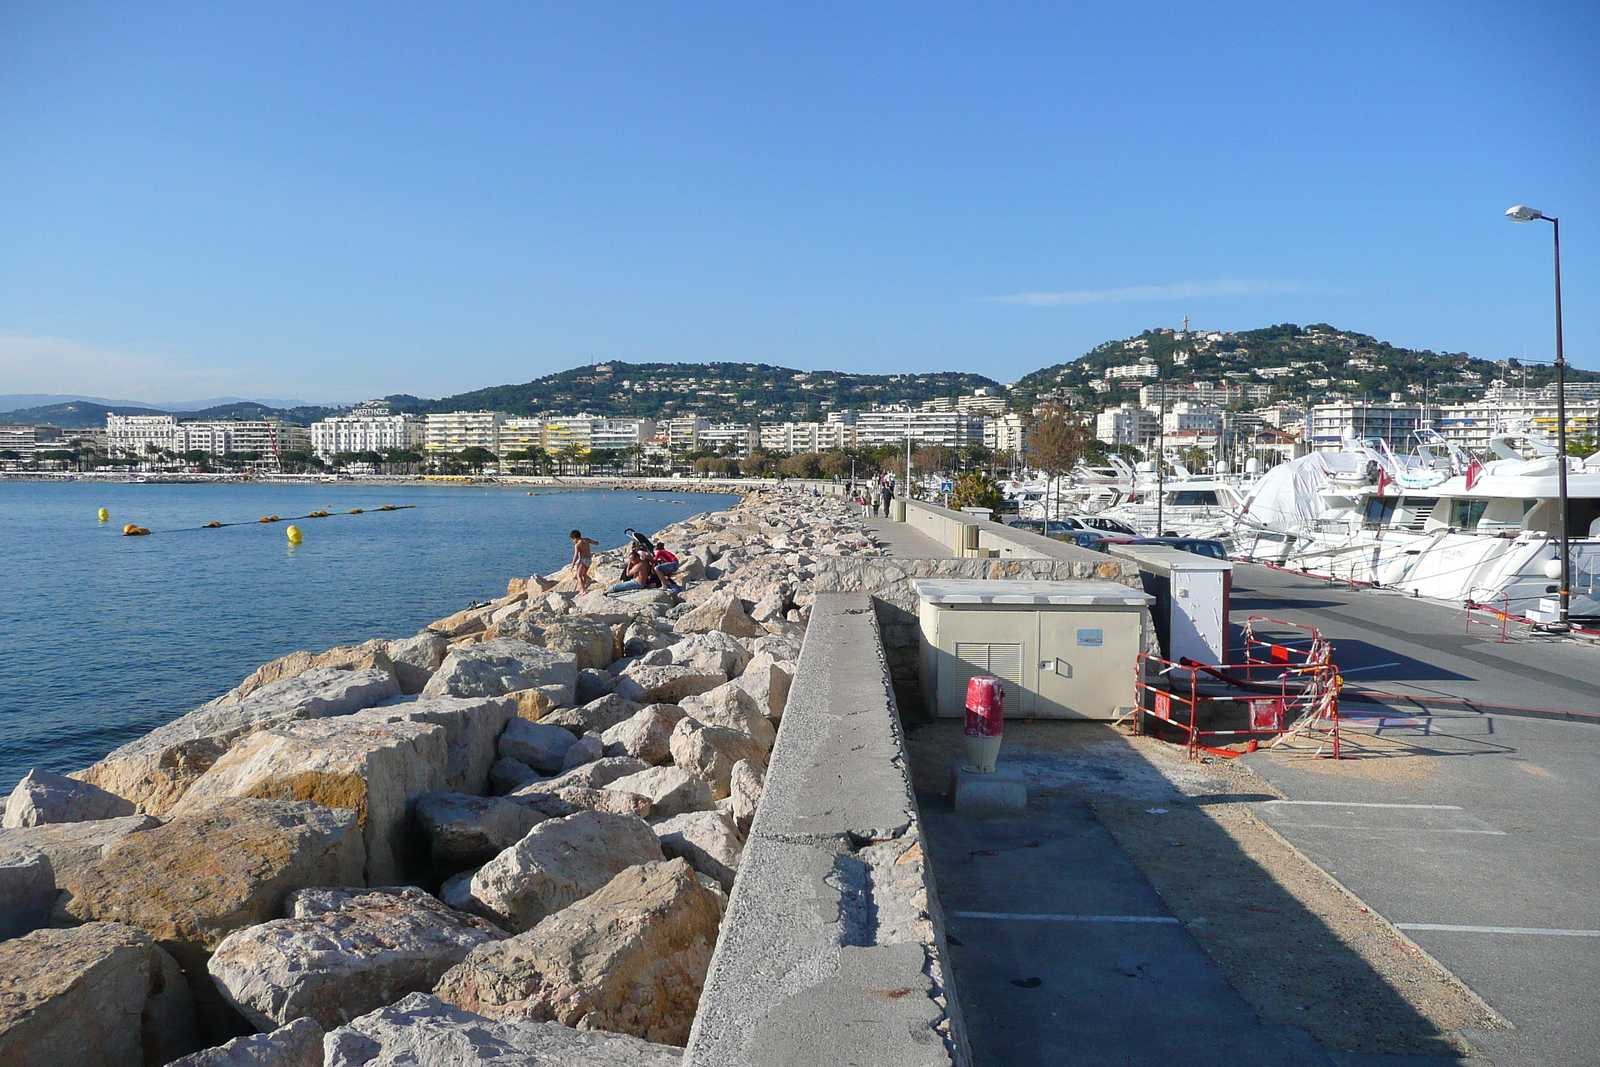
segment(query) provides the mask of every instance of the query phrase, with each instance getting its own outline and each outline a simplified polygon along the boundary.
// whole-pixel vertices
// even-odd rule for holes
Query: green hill
[[[1134,396],[1145,378],[1106,379],[1110,367],[1133,365],[1146,357],[1160,366],[1160,381],[1179,383],[1192,380],[1227,381],[1270,386],[1277,397],[1314,400],[1333,395],[1387,400],[1392,392],[1420,400],[1425,388],[1429,397],[1448,401],[1475,398],[1496,378],[1518,386],[1524,382],[1523,369],[1467,355],[1401,348],[1371,337],[1322,324],[1305,326],[1285,324],[1235,333],[1193,332],[1186,334],[1168,329],[1148,330],[1136,337],[1103,343],[1076,360],[1037,370],[1016,383],[1015,392],[1036,396],[1061,389],[1076,390],[1086,401],[1104,403]],[[1554,381],[1554,368],[1534,365],[1526,367],[1526,384],[1533,389]],[[1600,373],[1569,368],[1568,381],[1600,381]],[[1097,394],[1090,382],[1096,379],[1113,381],[1112,391]]]
[[[497,386],[431,401],[390,397],[396,409],[425,413],[459,410],[497,410],[519,415],[586,412],[600,416],[665,418],[697,416],[717,420],[805,421],[824,418],[829,411],[891,403],[907,403],[971,393],[977,386],[999,390],[999,384],[981,375],[954,372],[896,375],[851,374],[835,371],[805,371],[762,364],[728,363],[628,363],[616,361],[554,373],[524,384]]]

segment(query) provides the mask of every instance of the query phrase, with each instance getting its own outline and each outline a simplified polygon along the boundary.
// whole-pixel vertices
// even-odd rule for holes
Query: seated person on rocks
[[[662,587],[664,583],[650,559],[642,550],[634,549],[630,553],[623,580],[608,587],[607,594],[613,594]]]
[[[671,579],[679,570],[680,562],[676,556],[668,550],[663,541],[657,541],[654,546],[653,565],[658,575],[665,579]]]

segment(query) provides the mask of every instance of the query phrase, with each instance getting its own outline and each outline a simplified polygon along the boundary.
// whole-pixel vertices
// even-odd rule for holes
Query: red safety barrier
[[[1287,737],[1311,732],[1326,736],[1316,755],[1331,745],[1333,758],[1341,758],[1337,696],[1343,682],[1331,660],[1331,646],[1315,628],[1255,615],[1244,625],[1244,663],[1210,666],[1185,659],[1177,663],[1141,653],[1136,664],[1134,732],[1145,733],[1145,724],[1182,730],[1191,759],[1203,751],[1231,757],[1239,754],[1204,744],[1202,738],[1239,738],[1255,743],[1270,736],[1279,744]]]

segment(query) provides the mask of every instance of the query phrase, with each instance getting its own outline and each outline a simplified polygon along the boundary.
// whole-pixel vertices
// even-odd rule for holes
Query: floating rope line
[[[212,521],[199,527],[182,527],[165,531],[154,531],[130,525],[124,529],[124,536],[141,536],[156,532],[189,532],[199,529],[219,529],[233,527],[276,523],[301,519],[309,519],[338,517],[338,513],[328,510],[316,510],[301,516],[281,517],[277,515],[264,516],[254,520],[245,520],[229,522]],[[373,509],[352,508],[342,514],[354,515],[415,509],[418,505],[384,505]],[[130,532],[137,529],[137,534]]]

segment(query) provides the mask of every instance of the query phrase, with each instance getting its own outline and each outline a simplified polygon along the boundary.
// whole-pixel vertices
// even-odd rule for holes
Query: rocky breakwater
[[[0,860],[0,1064],[447,1064],[492,1057],[502,1064],[668,1064],[680,1059],[781,724],[810,610],[812,582],[824,559],[883,554],[841,502],[771,489],[657,533],[680,556],[683,592],[581,593],[567,571],[510,580],[506,595],[439,620],[414,636],[280,658],[259,668],[234,689],[68,777],[33,770],[6,800]],[[619,573],[622,547],[596,555],[596,580]]]

